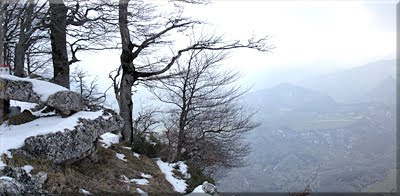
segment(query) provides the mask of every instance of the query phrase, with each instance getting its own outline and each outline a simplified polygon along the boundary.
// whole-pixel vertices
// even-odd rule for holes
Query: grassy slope
[[[175,194],[171,185],[165,179],[164,175],[153,160],[145,156],[138,158],[134,157],[132,151],[123,148],[119,143],[106,149],[98,145],[98,150],[99,162],[95,164],[86,162],[82,162],[67,166],[55,165],[45,161],[28,159],[19,155],[15,155],[12,159],[3,158],[7,159],[7,164],[17,166],[31,165],[34,167],[33,174],[42,171],[48,173],[48,179],[45,185],[46,189],[54,193],[78,193],[79,189],[82,188],[93,193],[125,193],[129,194],[136,193],[136,188],[139,188],[148,193],[152,193]],[[149,180],[149,185],[137,185],[134,183],[128,183],[120,181],[120,176],[124,175],[130,179],[134,178],[139,179],[142,172],[153,176]],[[115,156],[116,152],[126,155],[127,162],[122,161]]]

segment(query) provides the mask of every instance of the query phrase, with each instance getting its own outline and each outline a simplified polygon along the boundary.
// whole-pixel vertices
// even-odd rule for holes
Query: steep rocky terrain
[[[167,163],[158,158],[152,159],[134,152],[131,147],[119,142],[123,121],[117,113],[109,109],[103,109],[96,111],[83,111],[80,95],[53,84],[42,81],[7,76],[0,79],[0,83],[4,88],[0,89],[0,98],[8,100],[11,105],[8,115],[8,119],[0,125],[0,195],[65,194],[142,194],[154,193],[161,194],[184,194],[188,185],[185,181],[190,178],[188,167],[184,162],[172,163]],[[204,192],[214,193],[217,189],[212,185],[206,182],[195,189],[195,192]],[[27,120],[26,114],[30,114]]]

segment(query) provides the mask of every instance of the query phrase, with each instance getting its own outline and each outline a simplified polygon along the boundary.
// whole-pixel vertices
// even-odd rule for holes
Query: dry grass
[[[172,186],[165,180],[165,176],[159,169],[156,163],[151,159],[143,155],[138,158],[134,157],[132,151],[125,149],[120,145],[113,145],[108,150],[98,145],[98,150],[99,162],[95,164],[84,161],[79,162],[72,165],[56,165],[46,161],[31,159],[17,155],[10,159],[3,157],[7,164],[17,166],[31,165],[34,167],[33,174],[42,171],[46,172],[48,176],[45,186],[48,191],[58,194],[78,194],[79,189],[82,188],[96,194],[107,194],[111,193],[120,194],[137,194],[136,189],[137,187],[150,194],[167,194],[171,195],[176,194],[173,190]],[[120,176],[124,175],[130,179],[135,178],[141,178],[141,173],[151,174],[153,177],[149,179],[149,185],[137,185],[134,183],[127,183],[120,180]],[[115,157],[116,152],[124,154],[127,160],[126,162]]]

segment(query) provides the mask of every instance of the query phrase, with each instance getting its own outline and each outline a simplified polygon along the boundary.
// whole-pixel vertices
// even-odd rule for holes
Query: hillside
[[[396,107],[394,107],[394,78],[389,77],[380,82],[376,87],[368,91],[369,95],[360,103],[337,103],[325,93],[289,84],[283,84],[264,90],[248,94],[245,100],[246,104],[258,111],[256,117],[262,125],[249,134],[246,140],[250,142],[253,150],[247,158],[248,166],[234,169],[217,183],[223,191],[241,192],[246,191],[258,192],[271,191],[276,192],[301,191],[313,176],[317,175],[312,184],[313,191],[343,192],[376,191],[391,191],[395,186],[392,172],[395,167],[395,161],[396,143],[395,139],[396,129]]]
[[[0,77],[0,85],[8,87],[0,93],[0,98],[9,100],[10,105],[7,109],[13,111],[7,113],[6,119],[0,126],[1,143],[0,150],[0,195],[72,195],[80,194],[84,195],[99,194],[138,194],[142,195],[153,194],[184,194],[194,189],[197,193],[216,192],[215,186],[207,182],[193,182],[189,166],[183,161],[169,163],[148,152],[144,154],[139,154],[134,146],[120,143],[122,126],[123,120],[115,111],[102,107],[98,109],[89,110],[80,105],[80,95],[44,81],[39,81],[32,79],[20,79],[16,77]],[[157,144],[150,140],[146,139],[140,143],[135,145],[143,148],[156,149]],[[45,88],[51,86],[58,87],[49,90]],[[13,100],[9,98],[16,98],[21,101]]]
[[[324,94],[317,91],[308,89],[303,87],[287,83],[283,83],[270,88],[250,93],[246,97],[244,101],[255,107],[261,107],[263,110],[271,112],[284,111],[327,111],[333,109],[336,105],[335,101],[330,97]]]
[[[337,102],[346,103],[351,103],[363,101],[366,94],[367,93],[382,83],[382,81],[389,77],[395,78],[396,70],[396,60],[383,60],[385,61],[380,61],[353,68],[351,69],[306,79],[299,83],[299,85],[322,92],[334,98]]]

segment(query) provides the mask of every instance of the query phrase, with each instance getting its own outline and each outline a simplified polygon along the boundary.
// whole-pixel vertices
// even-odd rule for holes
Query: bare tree
[[[105,92],[99,92],[97,85],[98,80],[96,76],[92,81],[88,82],[87,83],[87,79],[89,76],[88,72],[86,72],[81,69],[77,68],[71,75],[73,81],[77,83],[77,90],[82,96],[82,101],[86,108],[90,110],[98,110],[100,109],[102,104],[106,101],[108,88]]]
[[[226,58],[226,53],[222,52],[209,52],[202,50],[197,51],[191,51],[190,55],[187,60],[177,63],[176,68],[170,71],[180,76],[162,80],[160,85],[149,85],[152,92],[160,101],[170,104],[173,108],[169,110],[169,116],[170,126],[166,128],[169,132],[173,131],[175,151],[175,161],[186,160],[191,161],[203,169],[218,166],[222,166],[226,168],[238,166],[242,164],[241,160],[249,151],[248,145],[242,142],[243,134],[259,125],[251,120],[255,112],[248,112],[244,106],[240,104],[240,98],[247,90],[233,84],[240,78],[238,72],[228,71],[222,71],[220,67],[222,59]]]
[[[4,19],[4,11],[3,6],[4,8],[5,1],[1,1],[0,4],[0,27],[1,25],[0,34],[0,64],[4,64],[5,61],[4,56],[4,40],[5,36]]]
[[[47,35],[34,35],[42,26],[43,21],[47,13],[43,13],[43,10],[47,10],[46,6],[47,2],[45,2],[38,6],[39,1],[29,0],[23,5],[19,20],[19,34],[18,41],[16,44],[14,54],[14,75],[21,77],[25,76],[24,75],[24,70],[26,57],[28,57],[28,62],[30,57],[25,55],[27,52],[30,46],[40,39],[47,38]]]
[[[70,71],[68,61],[67,43],[66,39],[67,25],[67,12],[68,10],[63,0],[49,0],[50,10],[50,14],[51,18],[50,25],[50,38],[51,42],[52,52],[54,83],[58,84],[65,87],[69,89],[70,85],[69,77]]]
[[[3,22],[4,24],[4,9],[3,9],[5,1],[1,1],[0,4],[0,28],[1,26],[0,33],[0,62],[1,66],[5,62],[4,55],[4,33],[5,35],[4,27]],[[4,99],[0,99],[0,123],[2,123],[6,118],[7,112],[9,105],[9,101]]]
[[[110,11],[104,9],[110,6],[104,2],[98,3],[91,3],[91,1],[61,0],[50,0],[50,12],[51,18],[50,25],[50,35],[52,47],[52,53],[54,78],[54,82],[63,86],[69,88],[69,66],[74,63],[79,61],[76,55],[77,51],[88,50],[111,49],[118,47],[92,47],[98,45],[102,45],[108,42],[107,35],[111,32],[115,32],[113,28],[109,28],[106,24],[112,23],[110,21],[115,19],[107,17],[113,15],[107,14]],[[72,56],[69,60],[68,56]]]
[[[160,111],[152,107],[144,107],[139,113],[138,111],[138,115],[133,121],[133,125],[134,135],[141,134],[145,134],[151,131],[152,130],[159,124],[159,120],[157,118],[157,113],[161,112]]]
[[[158,58],[147,58],[144,64],[139,61],[148,55],[149,52],[155,53],[161,47],[171,48],[173,40],[167,38],[172,33],[184,36],[183,32],[189,29],[200,22],[185,18],[181,18],[179,14],[174,17],[158,17],[153,15],[149,17],[143,13],[150,9],[147,5],[138,1],[133,2],[137,11],[133,12],[128,11],[130,0],[119,0],[119,27],[122,45],[122,52],[120,56],[121,66],[116,75],[122,75],[119,82],[116,76],[110,76],[114,82],[114,89],[119,104],[120,114],[125,121],[122,134],[125,141],[132,142],[132,114],[133,110],[132,91],[132,86],[136,85],[138,81],[144,81],[148,79],[162,74],[168,71],[182,55],[193,50],[227,50],[237,48],[253,48],[261,51],[265,51],[269,49],[265,43],[265,39],[256,40],[252,39],[245,43],[238,41],[227,42],[220,37],[211,36],[207,37],[203,37],[196,42],[178,50],[168,57]],[[144,23],[131,23],[128,18]],[[128,27],[132,27],[134,30],[131,37],[132,30]],[[147,21],[146,23],[142,19]]]

